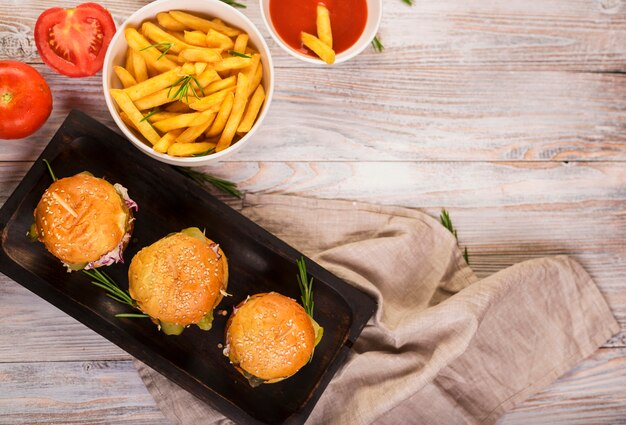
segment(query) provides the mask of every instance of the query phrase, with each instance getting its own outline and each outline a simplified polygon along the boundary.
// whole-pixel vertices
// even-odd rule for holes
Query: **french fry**
[[[223,130],[227,121],[229,116],[232,109],[234,98],[234,93],[231,92],[226,95],[221,105],[218,113],[210,128],[206,131],[205,135],[208,137],[214,137],[219,135]]]
[[[173,35],[163,30],[156,25],[150,22],[144,22],[141,27],[143,33],[145,37],[153,41],[157,44],[163,45],[161,47],[168,49],[168,52],[179,53],[184,49],[192,46],[190,46]]]
[[[222,23],[218,23],[205,19],[180,11],[170,11],[169,14],[176,20],[180,22],[187,27],[195,30],[199,30],[206,33],[211,29],[218,31],[230,37],[234,37],[241,33],[240,30],[230,27]]]
[[[219,48],[225,51],[228,50],[233,49],[234,45],[233,40],[229,37],[213,29],[208,29],[210,30],[206,33],[205,42],[205,46],[210,47]]]
[[[219,72],[242,69],[248,66],[252,63],[252,58],[249,58],[234,56],[232,57],[228,57],[223,59],[222,61],[215,64],[214,69]]]
[[[216,92],[202,98],[194,102],[189,104],[190,108],[197,111],[201,111],[212,110],[217,111],[227,94],[232,92],[234,88],[230,87]]]
[[[249,96],[254,92],[259,85],[262,80],[263,74],[263,70],[262,63],[259,63],[257,67],[254,75],[252,79],[249,84]]]
[[[205,95],[209,95],[227,88],[236,87],[236,76],[231,76],[226,78],[218,80],[212,82],[204,88]]]
[[[212,123],[217,113],[213,111],[206,111],[200,114],[207,120],[204,123],[186,128],[176,139],[176,143],[190,143],[195,141],[199,136],[203,134]]]
[[[137,84],[137,82],[131,73],[129,72],[124,68],[118,65],[114,66],[114,71],[122,84],[123,87],[126,88],[133,86]]]
[[[165,107],[165,111],[169,112],[184,113],[194,112],[194,111],[190,109],[188,105],[184,103],[179,101],[175,101]]]
[[[205,142],[199,143],[175,143],[170,146],[167,152],[168,155],[175,156],[179,156],[183,157],[201,154],[207,151],[212,148],[215,148],[215,143]]]
[[[175,63],[181,64],[181,65],[185,63],[185,61],[179,61],[178,55],[170,54],[169,53],[164,56],[170,60]]]
[[[248,34],[243,33],[238,35],[235,41],[234,46],[232,50],[233,50],[240,53],[245,54],[246,49],[249,37]]]
[[[136,82],[142,82],[148,79],[148,72],[145,60],[140,54],[133,54],[132,58],[133,60],[133,66]]]
[[[322,4],[318,4],[316,12],[316,19],[317,35],[320,40],[329,47],[332,48],[333,46],[333,39],[332,34],[330,17],[329,10]]]
[[[152,123],[166,119],[171,118],[177,115],[179,115],[180,114],[176,112],[160,111],[161,112],[156,112],[151,115],[148,117],[148,121]]]
[[[121,111],[119,115],[120,115],[121,120],[129,127],[135,130],[138,130],[132,121],[124,111]]]
[[[133,103],[129,96],[122,90],[118,89],[110,89],[110,94],[123,112],[125,112],[130,120],[140,133],[153,145],[159,141],[160,137],[151,124],[142,119],[145,118]]]
[[[250,83],[254,77],[256,73],[257,67],[259,66],[260,62],[260,55],[258,54],[253,54],[251,57],[251,62],[249,66],[245,68],[242,69],[242,72],[244,72]],[[256,87],[252,89],[253,91]]]
[[[141,54],[146,61],[150,65],[160,72],[165,72],[174,68],[178,65],[165,57],[161,57],[163,53],[150,44],[148,40],[144,37],[134,28],[127,28],[125,31],[126,40],[130,47],[137,53]]]
[[[172,82],[169,86],[151,94],[136,100],[135,105],[141,110],[154,108],[178,100],[185,103],[194,102],[198,99],[193,95],[193,90],[188,89],[187,97],[178,98],[176,95],[182,84],[171,85],[179,81],[178,80],[182,77],[177,76],[175,81]],[[213,81],[219,78],[215,70],[207,69],[202,74],[198,75],[196,79],[202,89],[207,86]],[[193,84],[193,87],[199,96],[201,91],[197,86],[196,81],[191,81],[187,84]]]
[[[222,62],[221,49],[210,48],[190,47],[186,48],[179,53],[179,60],[184,60],[190,62],[204,62],[211,63]]]
[[[194,46],[203,47],[207,47],[207,35],[200,31],[184,31],[184,38],[187,44]],[[213,45],[209,47],[214,47]]]
[[[175,129],[163,135],[159,140],[153,147],[154,150],[161,153],[166,153],[169,148],[174,142],[176,138],[182,133],[183,129]]]
[[[310,49],[319,57],[328,64],[334,63],[335,59],[335,53],[333,49],[328,46],[318,38],[310,34],[305,32],[301,32],[301,40],[306,47]]]
[[[195,74],[198,75],[205,71],[207,67],[207,63],[203,62],[196,62],[195,64],[194,62]]]
[[[183,31],[186,29],[185,25],[174,19],[169,13],[165,12],[159,12],[156,17],[158,24],[162,27],[168,30],[177,31]]]
[[[158,121],[153,124],[154,128],[155,128],[161,132],[164,133],[177,129],[191,126],[192,124],[199,125],[203,123],[203,121],[196,121],[202,118],[202,114],[199,112],[191,112],[193,113],[179,114],[173,117]]]
[[[258,115],[260,109],[264,101],[265,97],[265,92],[263,86],[259,85],[250,99],[247,106],[242,119],[237,129],[237,133],[245,133],[249,132],[253,125]]]
[[[127,52],[126,59],[124,68],[134,77],[133,60],[133,56],[134,52],[132,48],[128,47]]]
[[[124,90],[128,95],[134,101],[159,91],[160,90],[170,86],[180,78],[178,74],[181,68],[177,66],[176,68],[129,87],[125,88]]]
[[[239,73],[237,77],[237,83],[233,105],[229,118],[219,139],[215,150],[218,152],[229,147],[234,137],[244,112],[248,96],[248,80],[244,73]]]

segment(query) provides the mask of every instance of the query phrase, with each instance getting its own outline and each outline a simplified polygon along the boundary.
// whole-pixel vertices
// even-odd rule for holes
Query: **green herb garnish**
[[[246,8],[247,6],[243,4],[237,2],[233,0],[220,0],[223,2],[233,7],[240,8]]]
[[[440,220],[443,226],[451,232],[454,236],[458,243],[457,231],[454,227],[450,218],[448,211],[443,208],[440,215]],[[469,265],[469,257],[467,247],[465,247],[463,251],[463,256],[467,264]]]
[[[379,53],[380,53],[384,50],[384,46],[380,41],[378,38],[378,36],[375,36],[371,42],[373,49]]]
[[[305,310],[310,317],[313,318],[313,314],[314,306],[312,286],[313,284],[313,278],[308,279],[307,271],[305,262],[303,257],[299,258],[301,259],[296,260],[297,266],[298,264],[299,273],[297,276],[297,280],[300,288],[301,294],[301,299]]]
[[[230,195],[241,199],[243,197],[243,193],[237,189],[237,187],[235,183],[222,179],[185,167],[175,167],[175,169],[191,178],[195,181],[199,183],[209,183],[221,191]]]
[[[414,4],[414,0],[402,0],[404,3],[410,6],[413,6]]]
[[[196,77],[192,75],[185,75],[173,83],[170,87],[167,94],[167,98],[177,98],[180,102],[184,99],[189,103],[189,88],[197,99],[201,99],[200,98],[193,83],[195,83],[196,87],[202,94],[202,96],[205,96],[203,89]],[[180,85],[177,89],[171,97],[170,95],[171,91],[180,84]]]
[[[215,147],[212,147],[207,150],[203,152],[195,154],[194,154],[191,156],[197,157],[204,156],[214,152],[215,151]]]
[[[157,108],[155,108],[142,118],[139,122],[142,122],[149,119],[151,117],[158,112],[160,112],[161,111]]]
[[[148,46],[144,48],[140,49],[140,51],[143,51],[153,47],[156,48],[161,51],[161,55],[156,59],[157,61],[166,55],[175,43],[169,42],[159,42],[161,43],[156,43]],[[160,48],[164,49],[162,50],[158,49]]]
[[[57,181],[57,179],[51,168],[51,167],[47,159],[43,159],[43,161],[45,164],[53,181]]]
[[[244,58],[251,58],[251,56],[238,52],[234,50],[228,50],[227,52],[232,55]]]
[[[91,278],[91,283],[103,289],[107,292],[107,296],[114,300],[132,307],[138,309],[138,308],[135,302],[130,296],[128,292],[121,289],[117,283],[109,276],[107,274],[96,269],[88,270],[83,269],[82,272]],[[116,314],[115,317],[149,317],[147,314],[123,313],[121,314]]]

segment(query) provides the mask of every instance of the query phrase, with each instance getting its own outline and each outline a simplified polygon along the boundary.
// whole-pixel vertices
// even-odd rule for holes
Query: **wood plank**
[[[626,161],[626,117],[622,112],[626,107],[626,75],[558,72],[513,72],[475,71],[459,74],[452,70],[443,70],[406,73],[395,69],[382,69],[373,74],[367,69],[355,70],[339,68],[331,70],[305,69],[298,72],[277,68],[275,97],[266,120],[251,143],[226,161],[382,161],[431,160],[435,161],[554,160],[607,160]],[[72,108],[80,109],[119,132],[104,103],[100,78],[93,77],[77,81],[56,74],[43,65],[37,65],[54,92],[54,111],[47,123],[35,134],[23,140],[5,141],[0,145],[0,161],[32,161],[41,152]]]
[[[563,425],[613,424],[623,423],[626,416],[626,387],[624,383],[626,379],[626,349],[602,349],[541,392],[533,396],[504,416],[498,421],[498,425],[533,425],[540,424]]]
[[[156,405],[138,375],[131,361],[115,362],[89,362],[0,363],[0,423],[5,424],[35,423],[40,424],[122,424],[127,423],[153,425],[169,424]]]
[[[370,48],[354,60],[344,64],[339,68],[367,69],[396,68],[400,57],[405,69],[420,70],[445,69],[466,70],[470,69],[535,70],[605,71],[623,70],[626,56],[623,46],[626,42],[626,20],[624,16],[624,6],[620,1],[606,0],[590,2],[586,0],[552,0],[531,4],[525,1],[497,0],[486,2],[417,2],[412,8],[397,0],[386,2],[379,35],[386,48],[382,55]],[[5,28],[0,35],[0,60],[8,57],[29,62],[39,62],[31,32],[38,14],[47,8],[59,6],[54,0],[28,1],[30,7],[16,7],[16,1],[1,2],[0,10],[0,25]],[[107,0],[102,2],[111,12],[118,26],[134,11],[148,2],[140,1]],[[285,53],[267,36],[277,67],[306,68],[311,67]],[[264,34],[268,34],[262,21],[258,4],[243,0],[248,7],[242,10]],[[82,0],[71,0],[64,3],[64,7],[80,4]]]
[[[168,423],[157,409],[130,361],[116,362],[0,363],[0,383],[3,389],[0,399],[1,423],[114,423],[163,424]],[[514,424],[518,425],[544,423],[569,425],[582,424],[615,424],[617,419],[626,416],[626,389],[623,384],[626,377],[626,349],[600,350],[542,391],[533,396],[501,418],[497,425]]]
[[[128,360],[132,357],[121,349],[87,327],[0,273],[0,296],[3,312],[0,322],[0,363],[13,361],[26,362],[85,360]]]

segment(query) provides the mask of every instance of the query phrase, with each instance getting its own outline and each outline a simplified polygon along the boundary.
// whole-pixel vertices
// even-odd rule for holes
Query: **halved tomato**
[[[73,9],[51,8],[46,10],[38,18],[35,28],[35,40],[38,52],[45,63],[57,72],[72,77],[84,77],[96,74],[102,67],[107,48],[116,30],[115,24],[109,11],[97,3],[84,3]]]

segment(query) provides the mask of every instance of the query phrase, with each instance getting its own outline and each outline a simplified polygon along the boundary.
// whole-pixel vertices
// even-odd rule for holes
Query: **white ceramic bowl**
[[[346,61],[360,54],[365,48],[369,46],[376,35],[382,18],[382,0],[366,0],[368,11],[366,25],[363,32],[357,41],[348,49],[336,55],[334,64],[338,64]],[[329,66],[320,59],[305,54],[293,48],[283,41],[277,32],[272,22],[270,14],[269,4],[271,0],[260,0],[260,5],[262,17],[267,28],[272,37],[281,48],[291,55],[303,61],[315,64],[322,64]]]
[[[274,69],[269,49],[262,35],[252,22],[239,11],[219,0],[157,0],[141,8],[131,15],[117,30],[109,46],[105,57],[102,74],[104,94],[107,106],[114,120],[125,135],[138,149],[159,161],[173,165],[190,167],[201,166],[216,162],[232,154],[249,143],[256,131],[261,125],[267,113],[273,96],[274,86]],[[124,35],[125,28],[129,26],[138,28],[144,20],[156,20],[157,13],[171,10],[180,10],[222,20],[227,24],[245,31],[249,36],[249,43],[255,46],[261,54],[261,60],[263,67],[263,84],[266,94],[266,98],[255,123],[252,128],[246,135],[226,149],[209,155],[198,157],[176,157],[154,151],[152,147],[138,137],[124,124],[119,115],[119,109],[109,93],[109,89],[122,87],[113,70],[114,65],[124,65],[127,45]]]

